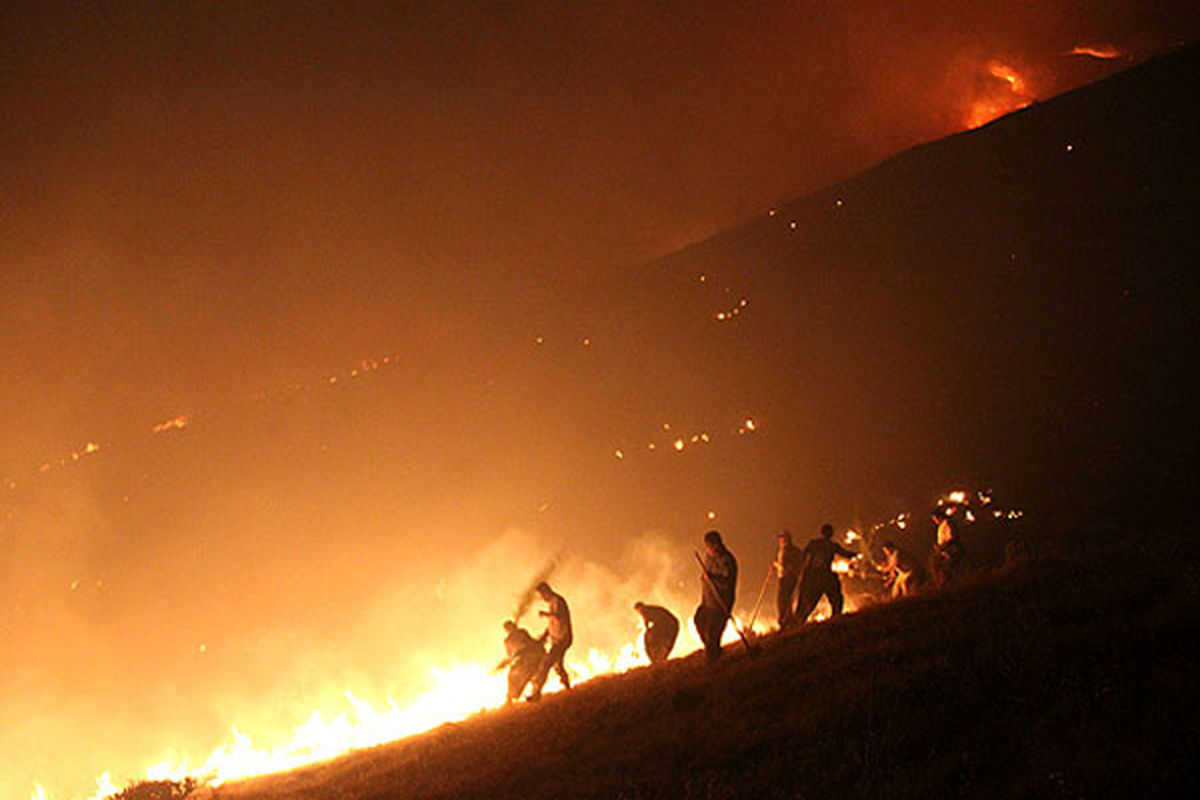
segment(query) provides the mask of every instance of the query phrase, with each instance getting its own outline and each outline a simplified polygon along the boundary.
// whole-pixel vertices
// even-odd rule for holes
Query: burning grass
[[[739,644],[715,670],[692,657],[595,680],[540,703],[495,711],[409,739],[354,753],[328,763],[212,789],[214,800],[295,800],[315,797],[366,800],[370,798],[791,798],[823,795],[865,797],[1172,795],[1196,783],[1195,659],[1185,645],[1195,634],[1196,544],[1190,529],[1149,539],[1123,531],[1094,529],[1046,542],[1042,559],[980,574],[951,591],[905,599],[784,636],[764,637],[759,657],[747,657]],[[1166,548],[1178,555],[1177,567],[1165,567],[1158,555]]]

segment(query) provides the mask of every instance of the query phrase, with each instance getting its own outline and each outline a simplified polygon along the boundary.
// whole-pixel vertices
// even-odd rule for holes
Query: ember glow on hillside
[[[1100,131],[1071,116],[1034,157],[997,147],[1007,112],[1107,77],[1195,35],[1192,7],[1082,1],[1047,10],[946,2],[802,4],[657,3],[409,4],[348,11],[337,4],[7,3],[0,11],[3,188],[0,218],[0,601],[6,636],[0,655],[0,797],[80,798],[144,776],[197,772],[222,777],[295,763],[450,720],[496,704],[502,621],[530,576],[549,561],[580,619],[570,667],[582,676],[629,668],[639,628],[633,601],[662,601],[686,620],[699,592],[690,554],[705,529],[720,527],[745,568],[736,612],[745,619],[781,526],[807,537],[824,521],[871,535],[873,520],[897,520],[892,533],[926,535],[924,509],[945,486],[1028,481],[1083,442],[1106,442],[1099,465],[1136,460],[1110,432],[1133,389],[1115,390],[1087,348],[1108,346],[1102,362],[1130,366],[1138,341],[1077,323],[1089,313],[1150,338],[1144,352],[1170,352],[1147,317],[1170,280],[1128,272],[1117,237],[1065,296],[1054,282],[1075,256],[1036,225],[1059,217],[1027,204],[986,209],[1048,171],[1073,188],[1130,159],[1096,157]],[[951,148],[946,164],[907,161],[866,181],[848,180],[896,154],[974,126],[969,151],[1015,161],[997,190],[974,191],[996,175]],[[1164,189],[1159,220],[1179,192]]]
[[[990,60],[983,71],[985,76],[978,84],[978,96],[971,101],[965,124],[968,129],[979,127],[1001,116],[1023,108],[1030,104],[1036,97],[1026,81],[1018,71],[1007,64],[998,60]]]
[[[442,644],[471,655],[459,663],[433,663],[416,685],[416,693],[402,701],[390,696],[373,701],[332,684],[316,687],[310,696],[288,697],[286,707],[274,709],[294,718],[293,725],[280,730],[264,729],[253,717],[263,715],[264,708],[237,723],[228,738],[207,755],[172,753],[131,771],[106,772],[96,779],[95,800],[111,795],[135,780],[181,780],[190,776],[215,786],[235,779],[287,770],[424,731],[504,704],[505,676],[490,666],[500,657],[496,625],[448,638]],[[664,541],[649,536],[631,543],[630,561],[642,565],[640,573],[620,577],[605,566],[571,559],[539,575],[573,588],[571,601],[575,615],[601,630],[589,630],[584,641],[604,642],[576,648],[567,664],[578,685],[595,676],[617,674],[649,663],[635,640],[640,634],[640,620],[630,607],[612,606],[614,597],[646,597],[682,610],[691,603],[695,580],[684,581]],[[472,586],[486,606],[490,589],[500,589],[501,583],[486,567],[492,563],[530,563],[539,553],[531,536],[513,531],[491,545],[464,573],[452,575],[456,597],[463,598],[462,586]],[[698,643],[693,632],[685,628],[675,649],[678,657],[697,650]],[[518,621],[535,629],[536,599],[517,614]],[[724,639],[730,645],[738,638],[731,626]],[[753,629],[763,634],[770,629],[761,619]],[[308,705],[316,695],[329,698],[316,707]],[[39,785],[31,798],[45,798],[45,789]],[[471,619],[493,620],[482,610]],[[548,692],[560,690],[552,683]],[[491,602],[505,597],[500,592]]]
[[[1068,51],[1068,55],[1083,56],[1104,60],[1109,60],[1121,58],[1125,55],[1121,50],[1111,45],[1078,45]]]

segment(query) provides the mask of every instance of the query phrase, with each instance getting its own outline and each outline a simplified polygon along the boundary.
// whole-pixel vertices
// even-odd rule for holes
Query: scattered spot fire
[[[974,490],[956,489],[945,493],[935,501],[935,507],[950,516],[956,516],[969,525],[978,521],[980,516],[975,510],[993,506],[995,502],[993,489]],[[870,530],[873,535],[891,527],[903,532],[913,524],[914,515],[910,512],[901,512],[887,520],[872,525]],[[982,514],[996,520],[1014,520],[1021,519],[1025,512],[1017,508],[1006,509],[995,507]]]
[[[742,313],[748,307],[748,300],[745,298],[741,298],[736,305],[728,309],[719,311],[715,315],[716,321],[731,321]]]
[[[682,454],[693,446],[698,446],[714,444],[720,438],[705,429],[695,430],[691,433],[681,435],[675,432],[671,423],[663,423],[660,427],[663,437],[646,442],[645,451],[649,453],[657,452],[661,449]],[[747,417],[740,421],[736,428],[727,432],[729,436],[740,436],[756,432],[759,428],[753,419]],[[627,460],[634,451],[628,445],[628,439],[620,446],[614,447],[611,452],[616,460]]]
[[[152,433],[157,434],[172,430],[181,430],[187,427],[190,422],[190,415],[184,414],[157,424],[152,427]]]
[[[88,441],[82,448],[72,451],[68,454],[52,460],[44,462],[37,468],[34,474],[43,474],[78,463],[87,457],[92,456],[101,451],[102,447],[94,441]],[[4,483],[10,491],[18,489],[19,483],[18,478],[4,478]]]
[[[77,463],[106,449],[111,445],[102,446],[94,440],[89,440],[80,448],[60,457],[45,461],[23,479],[19,476],[10,476],[0,480],[0,484],[10,491],[16,491],[24,481]],[[384,356],[380,358],[363,359],[344,372],[326,376],[323,380],[324,386],[335,386],[341,381],[349,381],[393,366],[398,363],[398,356]],[[284,400],[305,390],[305,384],[295,382],[275,389],[258,391],[250,398],[252,402],[262,402]],[[149,426],[152,436],[189,428],[193,423],[193,415],[185,413]]]
[[[1066,53],[1066,55],[1077,56],[1085,56],[1097,59],[1106,60],[1112,60],[1122,58],[1125,54],[1113,45],[1103,44],[1105,45],[1080,45],[1076,46]]]

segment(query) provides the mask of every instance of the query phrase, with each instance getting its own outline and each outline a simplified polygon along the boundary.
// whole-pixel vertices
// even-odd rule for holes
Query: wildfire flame
[[[976,95],[971,102],[964,122],[968,129],[977,128],[999,117],[1028,106],[1035,98],[1026,80],[1015,68],[1001,61],[993,59],[986,64],[978,82]]]
[[[469,656],[457,665],[427,668],[425,687],[404,704],[389,696],[381,701],[367,699],[348,690],[334,694],[321,706],[299,705],[295,718],[299,723],[275,737],[254,735],[241,726],[231,730],[228,739],[199,760],[172,752],[146,763],[135,771],[149,781],[181,781],[190,777],[213,787],[236,780],[284,771],[337,757],[350,751],[389,742],[484,712],[502,708],[506,694],[506,675]],[[629,636],[604,647],[591,646],[568,652],[567,667],[576,686],[598,676],[622,673],[649,665],[635,633],[642,620],[629,608]],[[645,583],[645,575],[630,584],[637,592],[662,597],[671,607],[680,607],[691,598],[691,588],[674,590],[675,583]],[[774,628],[759,619],[752,626],[743,614],[736,614],[736,625],[728,625],[722,639],[724,645],[739,646],[739,629],[748,635],[767,633]],[[91,800],[102,800],[120,792],[120,777],[107,772],[98,779]],[[699,641],[687,626],[683,627],[674,657],[684,657],[700,650]],[[563,569],[576,575],[596,569],[593,565],[566,565]],[[534,579],[549,577],[557,561],[549,561]],[[52,800],[39,785],[31,800]],[[545,687],[548,694],[563,691],[554,680]]]
[[[184,414],[152,426],[152,433],[157,434],[174,429],[182,429],[188,426],[190,422],[190,415]]]
[[[280,772],[340,756],[352,750],[373,746],[429,730],[441,724],[459,721],[480,712],[502,707],[507,683],[504,675],[477,664],[463,664],[447,669],[430,669],[431,688],[404,708],[389,696],[386,708],[379,708],[347,691],[343,694],[348,707],[337,713],[313,711],[305,721],[293,729],[289,740],[275,746],[261,746],[252,736],[236,728],[231,731],[231,740],[217,747],[203,762],[193,763],[184,758],[170,757],[144,768],[145,779],[180,781],[192,775],[212,786],[250,777]],[[650,663],[633,642],[612,653],[589,647],[581,660],[567,660],[575,686],[603,674],[623,673]],[[96,780],[96,792],[87,800],[102,800],[120,791],[109,772]],[[737,643],[738,635],[731,624],[722,639],[726,645]],[[38,784],[30,800],[49,800],[44,789]],[[562,690],[557,685],[546,686],[547,695]],[[745,619],[737,616],[738,626],[747,631]],[[767,629],[757,622],[755,632],[764,633]]]
[[[1124,53],[1114,46],[1105,44],[1106,45],[1077,45],[1069,51],[1065,55],[1080,56],[1087,56],[1093,58],[1104,60],[1108,60],[1117,59],[1123,57]]]
[[[718,311],[715,315],[716,321],[728,321],[733,319],[742,313],[744,309],[748,307],[748,300],[742,297],[737,304],[726,310]]]
[[[229,739],[199,762],[175,755],[166,756],[140,770],[148,781],[198,779],[212,786],[260,775],[275,773],[334,758],[353,750],[386,743],[503,706],[506,691],[505,675],[479,663],[463,662],[450,667],[430,667],[427,688],[404,706],[389,695],[381,705],[364,699],[347,690],[341,693],[343,706],[305,711],[307,716],[277,743],[265,745],[238,727],[231,730]],[[629,641],[608,651],[594,646],[566,660],[575,686],[598,676],[623,673],[650,664],[635,642]],[[962,506],[970,523],[975,519],[969,508],[973,499],[986,506],[994,503],[991,489],[977,492],[955,489],[937,500],[942,507]],[[748,635],[768,633],[775,629],[757,618],[751,626],[743,615],[734,614],[736,625],[728,625],[721,641],[727,646],[739,643],[738,628]],[[96,793],[87,800],[102,800],[120,792],[109,772],[96,780]],[[914,515],[906,511],[869,528],[873,535],[888,525],[903,529]],[[684,627],[677,658],[699,651],[699,644]],[[835,559],[831,568],[839,574],[852,574],[859,559]],[[530,583],[530,587],[554,573],[559,562],[556,557],[547,562]],[[1024,515],[1021,510],[990,508],[995,519],[1018,520]],[[519,595],[516,616],[520,617],[532,602],[532,587]],[[809,619],[818,623],[831,617],[827,602],[823,601]],[[848,543],[868,540],[856,529],[848,529],[843,536]],[[30,800],[51,800],[42,785],[36,784]],[[857,603],[848,595],[845,612],[857,611]],[[547,694],[562,691],[554,682],[546,687]],[[716,511],[707,512],[708,519],[715,519]]]

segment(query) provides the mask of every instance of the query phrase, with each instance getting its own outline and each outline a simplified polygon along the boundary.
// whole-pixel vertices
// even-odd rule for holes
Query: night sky
[[[689,549],[713,525],[746,551],[747,576],[762,574],[778,527],[806,535],[827,517],[842,527],[897,511],[969,470],[953,463],[946,474],[903,474],[901,454],[880,446],[879,467],[844,475],[824,461],[803,476],[755,468],[756,459],[827,434],[782,421],[750,390],[771,368],[731,343],[704,369],[730,376],[726,384],[700,377],[671,314],[649,319],[637,291],[646,264],[864,170],[890,155],[1125,69],[1200,34],[1194,3],[1074,2],[1013,4],[922,0],[916,2],[670,3],[7,3],[0,7],[0,426],[0,708],[0,796],[27,798],[38,781],[54,799],[87,795],[104,769],[120,784],[173,748],[201,758],[238,728],[284,731],[348,688],[374,701],[416,693],[428,666],[499,658],[500,624],[525,582],[556,554],[601,647],[617,646],[636,632],[633,600],[693,602]],[[738,287],[704,298],[707,330],[757,307]],[[706,448],[711,455],[665,470],[662,458]],[[662,294],[664,307],[692,301]]]

